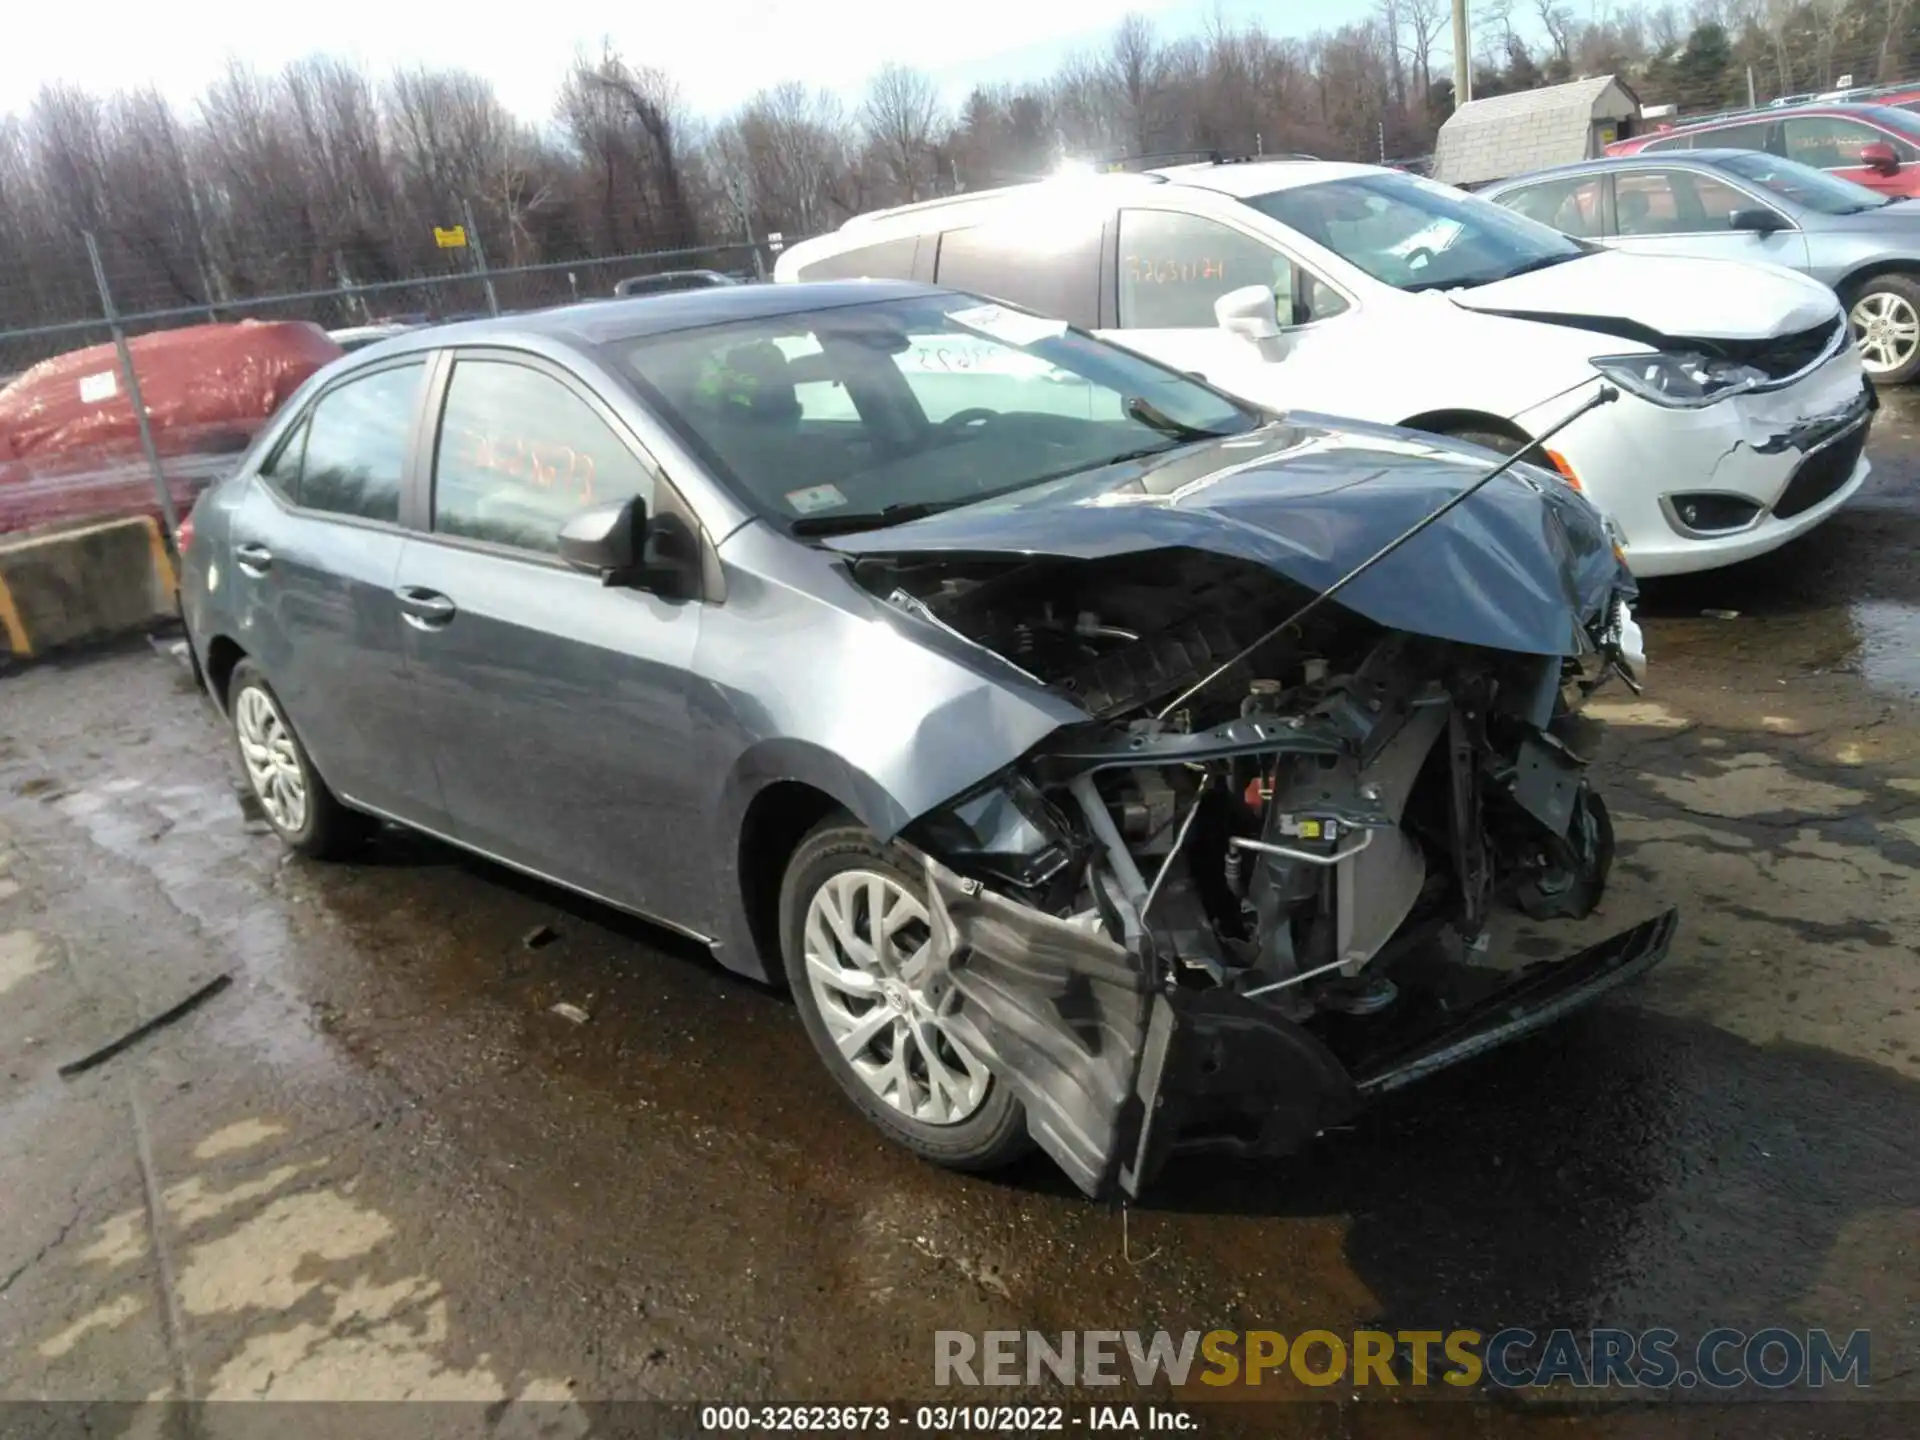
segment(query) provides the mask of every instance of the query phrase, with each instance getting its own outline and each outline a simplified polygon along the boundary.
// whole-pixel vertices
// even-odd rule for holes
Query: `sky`
[[[579,46],[597,51],[604,36],[632,63],[654,65],[673,75],[694,114],[715,118],[762,88],[792,79],[857,97],[866,77],[888,60],[927,70],[953,103],[977,82],[1037,79],[1075,52],[1101,45],[1127,10],[1140,10],[1168,37],[1197,32],[1215,12],[1235,23],[1256,17],[1276,34],[1303,35],[1360,18],[1371,9],[1370,0],[969,0],[965,5],[936,7],[907,0],[657,0],[622,8],[597,0],[539,0],[532,4],[427,5],[411,0],[326,0],[317,6],[241,0],[98,0],[81,10],[24,0],[6,23],[5,65],[0,65],[0,113],[22,113],[45,81],[70,81],[100,93],[154,83],[174,102],[188,106],[234,56],[266,71],[317,51],[356,58],[376,73],[422,64],[470,69],[490,80],[504,103],[528,121],[545,122],[562,76]]]

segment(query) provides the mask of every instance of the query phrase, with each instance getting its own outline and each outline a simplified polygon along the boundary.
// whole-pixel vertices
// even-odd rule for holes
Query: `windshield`
[[[1847,215],[1883,207],[1890,201],[1869,189],[1801,163],[1758,152],[1742,152],[1716,160],[1718,167],[1752,182],[1807,209],[1826,215]]]
[[[1920,143],[1920,118],[1905,109],[1880,105],[1857,105],[1849,108],[1848,113],[1860,116],[1916,143]]]
[[[1491,202],[1421,178],[1397,172],[1379,172],[1302,186],[1247,198],[1246,203],[1334,252],[1378,280],[1407,291],[1480,285],[1582,256],[1587,250],[1571,238]]]
[[[1255,426],[1258,414],[1178,374],[1049,320],[970,296],[940,294],[778,316],[626,343],[618,356],[653,405],[746,504],[795,533],[824,533],[899,520],[1007,493],[1050,479]]]

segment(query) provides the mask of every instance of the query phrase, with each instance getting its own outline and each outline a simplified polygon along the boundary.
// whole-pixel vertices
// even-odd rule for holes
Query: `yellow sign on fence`
[[[441,248],[464,248],[467,244],[467,237],[464,224],[447,228],[434,227],[434,236],[437,246]]]

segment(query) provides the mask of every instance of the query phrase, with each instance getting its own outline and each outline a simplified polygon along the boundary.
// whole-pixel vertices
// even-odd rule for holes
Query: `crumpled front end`
[[[1524,654],[1386,628],[1335,603],[1236,661],[1234,657],[1300,600],[1299,586],[1219,556],[1169,551],[1097,561],[983,570],[945,563],[895,574],[895,603],[995,650],[1092,716],[901,832],[926,870],[936,984],[958,992],[951,1034],[1023,1100],[1033,1136],[1089,1194],[1139,1193],[1174,1150],[1211,1146],[1245,1154],[1284,1154],[1374,1095],[1531,1030],[1658,962],[1673,935],[1674,916],[1664,915],[1560,962],[1514,970],[1492,952],[1490,921],[1505,906],[1544,922],[1587,916],[1601,898],[1614,851],[1608,812],[1585,778],[1599,729],[1579,714],[1588,693],[1615,675],[1635,683],[1643,663],[1625,582],[1589,615],[1578,655]]]

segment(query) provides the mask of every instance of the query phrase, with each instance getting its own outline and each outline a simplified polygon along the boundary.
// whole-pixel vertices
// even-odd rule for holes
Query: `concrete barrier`
[[[0,539],[0,638],[16,657],[27,658],[67,645],[143,629],[177,614],[175,572],[158,523],[149,517],[137,517]]]

